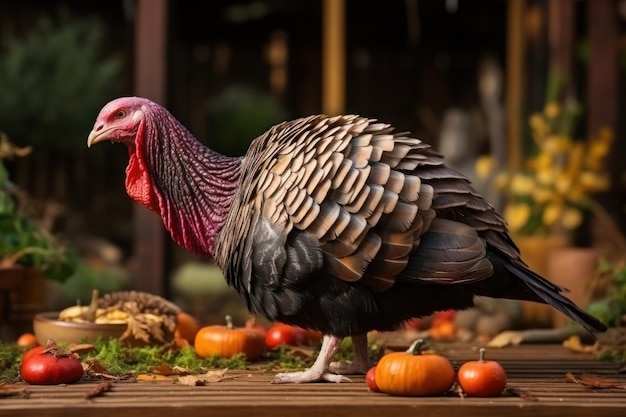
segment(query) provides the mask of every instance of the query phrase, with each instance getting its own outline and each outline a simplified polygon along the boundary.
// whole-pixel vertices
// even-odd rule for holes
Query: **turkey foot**
[[[354,356],[354,361],[345,361],[331,362],[329,366],[330,372],[337,374],[365,374],[372,367],[369,357],[367,339],[366,334],[352,336]]]
[[[283,373],[277,374],[271,382],[272,384],[293,383],[303,383],[325,381],[338,383],[343,382],[352,382],[350,379],[342,375],[335,374],[328,372],[321,373],[317,372],[312,367],[304,371]]]
[[[282,383],[304,383],[320,381],[337,382],[352,382],[342,375],[329,372],[329,366],[331,358],[337,351],[343,339],[335,336],[324,335],[322,345],[319,354],[312,367],[304,371],[284,373],[277,374],[271,382],[275,384]]]

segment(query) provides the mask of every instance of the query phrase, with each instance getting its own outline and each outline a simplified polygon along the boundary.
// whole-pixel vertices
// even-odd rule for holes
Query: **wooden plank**
[[[148,98],[163,105],[166,105],[166,98],[167,14],[168,0],[137,0],[136,4],[135,37],[135,62],[134,89],[136,95]],[[135,203],[133,207],[135,241],[134,246],[134,263],[132,267],[132,286],[135,290],[148,292],[163,296],[166,290],[164,269],[165,249],[164,231],[161,219],[142,205]]]
[[[91,382],[62,386],[26,386],[30,392],[29,398],[6,397],[0,400],[0,415],[20,417],[31,416],[63,416],[78,414],[93,417],[108,417],[112,414],[128,416],[231,416],[235,415],[320,417],[321,413],[336,416],[378,417],[382,415],[427,417],[443,415],[484,416],[560,416],[566,414],[571,417],[595,415],[610,416],[623,416],[626,411],[626,390],[620,389],[593,390],[565,380],[566,373],[571,372],[578,378],[583,371],[626,382],[626,376],[617,374],[615,365],[594,360],[590,355],[570,352],[558,345],[525,345],[501,349],[490,349],[487,355],[500,361],[508,372],[508,387],[527,394],[528,398],[521,398],[509,392],[494,398],[464,398],[453,392],[440,396],[420,398],[410,397],[397,397],[368,391],[363,376],[352,376],[353,383],[331,384],[332,383],[274,385],[270,383],[274,373],[258,369],[249,371],[228,371],[225,380],[204,386],[190,387],[175,383],[175,378],[165,382],[115,382],[112,389],[101,396],[87,400],[83,397],[97,382]],[[434,346],[443,354],[450,358],[456,367],[467,360],[475,359],[478,346],[453,343]]]

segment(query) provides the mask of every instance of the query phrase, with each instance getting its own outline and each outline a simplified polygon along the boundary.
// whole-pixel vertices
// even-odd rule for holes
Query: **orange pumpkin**
[[[455,373],[452,365],[448,359],[438,354],[422,352],[424,343],[423,339],[417,339],[406,352],[396,352],[385,355],[381,358],[376,366],[375,377],[376,384],[381,391],[392,395],[411,396],[428,396],[441,394],[449,390],[454,383]]]
[[[437,322],[433,322],[432,327],[428,331],[430,337],[437,341],[453,341],[456,337],[457,329],[455,323],[452,321],[445,320],[441,320]]]
[[[485,348],[479,349],[479,360],[466,362],[459,368],[458,375],[459,384],[465,393],[470,396],[488,397],[501,395],[506,386],[506,374],[503,368],[498,362],[485,360]]]
[[[240,353],[244,353],[247,360],[253,360],[258,358],[265,352],[265,340],[262,334],[255,330],[243,327],[239,328],[234,328],[231,316],[226,316],[226,325],[216,325],[206,326],[200,329],[197,333],[194,342],[194,348],[197,355],[202,358],[205,358],[215,354],[221,357],[228,358],[232,357]]]
[[[198,330],[202,327],[198,319],[197,319],[190,314],[182,311],[177,314],[176,321],[176,327],[174,335],[175,339],[176,338],[186,339],[190,344],[194,342]]]

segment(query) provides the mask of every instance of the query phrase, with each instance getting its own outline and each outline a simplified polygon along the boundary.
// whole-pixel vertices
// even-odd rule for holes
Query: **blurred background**
[[[228,155],[242,155],[250,141],[277,122],[316,113],[356,113],[393,124],[399,131],[409,131],[445,154],[450,164],[469,176],[497,208],[504,210],[515,231],[524,255],[539,247],[536,240],[526,250],[521,242],[526,236],[549,242],[552,235],[566,236],[559,248],[594,249],[592,275],[599,257],[624,255],[626,185],[623,157],[626,153],[624,110],[626,58],[626,0],[298,0],[191,1],[187,0],[0,1],[0,130],[4,139],[0,150],[7,183],[18,187],[21,200],[26,200],[38,225],[76,253],[76,272],[59,280],[46,279],[45,309],[58,309],[80,299],[87,303],[93,287],[107,292],[125,288],[146,291],[172,298],[206,321],[215,314],[242,308],[209,260],[198,259],[176,247],[156,216],[131,201],[124,192],[127,151],[121,146],[98,146],[87,151],[86,140],[99,109],[109,100],[121,95],[142,95],[163,104],[204,143]],[[524,192],[520,202],[508,192],[523,188],[517,169],[557,188],[546,194]],[[525,320],[546,326],[545,312],[528,312]],[[549,274],[547,260],[530,261],[542,272]],[[583,285],[583,302],[589,300],[588,288]],[[538,210],[529,203],[549,204]]]

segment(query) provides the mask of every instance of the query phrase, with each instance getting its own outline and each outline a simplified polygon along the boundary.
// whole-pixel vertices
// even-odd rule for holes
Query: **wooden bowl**
[[[46,345],[48,339],[51,338],[58,343],[89,343],[95,341],[98,337],[107,338],[118,338],[126,331],[127,323],[113,324],[107,324],[85,323],[63,321],[57,319],[60,312],[44,312],[36,315],[33,320],[33,330],[37,340],[40,345]]]

